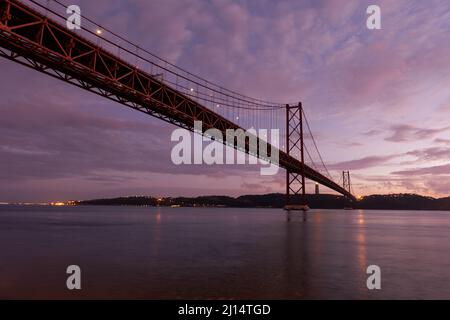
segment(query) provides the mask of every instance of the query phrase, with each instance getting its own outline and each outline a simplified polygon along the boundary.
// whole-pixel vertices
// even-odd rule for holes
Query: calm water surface
[[[450,212],[312,210],[306,214],[293,213],[288,222],[286,213],[279,209],[185,208],[119,207],[92,207],[0,206],[0,298],[223,298],[330,299],[439,298],[450,299]],[[66,267],[73,264],[80,265],[82,272],[82,291],[70,291],[66,289]],[[366,286],[366,267],[373,264],[381,267],[382,290],[369,291]]]

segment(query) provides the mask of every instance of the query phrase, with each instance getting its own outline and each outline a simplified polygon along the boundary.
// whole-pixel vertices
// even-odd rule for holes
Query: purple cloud
[[[409,155],[414,156],[423,161],[438,160],[445,160],[450,159],[450,148],[432,147],[431,148],[427,148],[418,150],[411,151],[406,153],[406,155]]]
[[[444,144],[445,145],[450,146],[450,139],[437,138],[433,141],[440,144]]]
[[[409,125],[395,125],[390,128],[391,132],[392,131],[390,136],[384,139],[387,141],[394,142],[417,141],[431,138],[437,134],[446,131],[450,129],[450,126],[442,128],[437,129],[425,128],[420,128]]]
[[[417,168],[406,170],[395,171],[390,174],[399,175],[446,175],[450,174],[450,164],[446,164],[444,165],[431,166],[429,167]]]
[[[363,133],[366,136],[373,137],[371,136],[376,136],[382,133],[383,131],[379,129],[374,129],[367,131]]]
[[[379,166],[385,164],[391,160],[399,156],[400,155],[388,155],[384,156],[369,156],[358,159],[340,162],[329,165],[327,166],[333,170],[358,170],[370,168]]]

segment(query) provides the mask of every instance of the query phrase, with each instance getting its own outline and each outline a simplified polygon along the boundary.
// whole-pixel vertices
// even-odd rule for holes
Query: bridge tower
[[[343,171],[342,174],[343,188],[350,193],[351,193],[351,187],[350,172],[348,171]]]
[[[297,106],[286,105],[286,150],[287,154],[296,157],[300,157],[301,167],[300,174],[289,169],[286,170],[286,197],[285,210],[301,210],[305,211],[309,209],[306,202],[305,190],[304,159],[304,148],[303,125],[303,113],[301,101]]]
[[[348,171],[343,171],[342,174],[343,188],[350,193],[351,193],[351,187],[350,172]],[[344,209],[349,210],[353,209],[353,205],[354,205],[353,201],[349,198],[346,198],[344,204],[345,202],[345,206]]]

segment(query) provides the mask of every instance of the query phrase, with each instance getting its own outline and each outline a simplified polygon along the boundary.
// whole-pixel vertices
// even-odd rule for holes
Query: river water
[[[289,216],[280,209],[191,208],[119,207],[85,206],[79,207],[13,206],[1,205],[0,210],[0,298],[127,298],[150,299],[174,298],[185,299],[260,299],[450,299],[450,212],[341,210],[312,210],[305,214],[293,213]],[[66,286],[66,267],[77,264],[81,270],[81,290],[68,290]],[[381,271],[381,290],[369,290],[365,282],[369,276],[366,272],[369,265],[378,265]]]

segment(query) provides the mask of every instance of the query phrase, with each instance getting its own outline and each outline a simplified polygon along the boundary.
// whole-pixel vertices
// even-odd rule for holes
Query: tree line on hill
[[[245,195],[237,197],[220,196],[178,197],[170,197],[160,198],[148,196],[136,196],[122,197],[107,199],[99,199],[79,201],[75,202],[76,205],[120,205],[143,206],[170,206],[193,207],[238,207],[247,208],[254,207],[281,208],[285,205],[286,195],[278,193],[258,195]],[[435,198],[422,196],[414,194],[404,194],[374,195],[366,196],[356,202],[351,202],[343,196],[327,194],[307,194],[306,197],[307,204],[312,208],[323,209],[341,209],[347,207],[351,207],[355,209],[401,210],[450,210],[450,197],[442,198]],[[292,196],[292,203],[300,203],[300,196]]]

